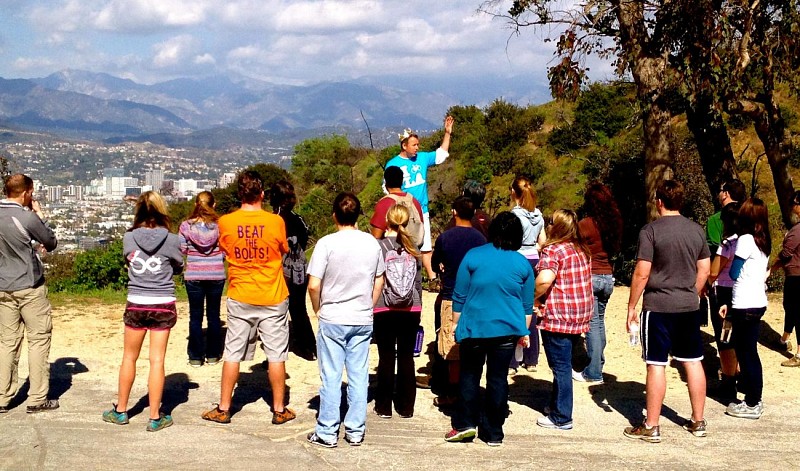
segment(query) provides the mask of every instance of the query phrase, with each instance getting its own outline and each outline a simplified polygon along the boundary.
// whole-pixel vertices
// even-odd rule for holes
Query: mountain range
[[[423,131],[437,129],[446,110],[456,104],[475,104],[481,106],[499,97],[518,104],[541,103],[550,98],[545,84],[533,84],[522,78],[497,79],[457,78],[438,80],[415,77],[366,78],[340,82],[326,82],[303,86],[275,84],[241,76],[214,76],[203,78],[182,78],[154,84],[143,84],[106,74],[75,70],[64,70],[42,78],[20,79],[0,79],[0,125],[13,128],[31,129],[92,139],[167,141],[191,146],[194,140],[207,140],[221,129],[238,130],[234,134],[246,140],[256,135],[290,133],[302,135],[349,130],[363,131],[365,120],[373,130],[408,128]]]

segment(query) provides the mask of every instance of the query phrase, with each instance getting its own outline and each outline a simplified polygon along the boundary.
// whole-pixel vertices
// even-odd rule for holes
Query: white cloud
[[[39,57],[20,57],[13,61],[13,68],[18,72],[23,73],[49,67],[53,67],[55,64],[51,59]]]
[[[194,61],[193,59],[194,64],[201,65],[216,65],[216,60],[210,53],[205,53],[200,55],[195,56]]]
[[[277,12],[275,23],[278,31],[287,32],[299,32],[330,33],[340,31],[373,30],[381,27],[381,20],[384,14],[381,2],[368,0],[346,1],[340,1],[322,0],[324,1],[293,2]]]
[[[165,27],[182,27],[202,24],[206,19],[209,2],[202,0],[112,0],[100,9],[94,17],[94,24],[99,30],[131,32],[156,30]]]
[[[155,54],[152,61],[154,67],[159,68],[173,67],[194,56],[199,46],[198,41],[190,35],[181,35],[169,39],[161,43],[154,45]]]

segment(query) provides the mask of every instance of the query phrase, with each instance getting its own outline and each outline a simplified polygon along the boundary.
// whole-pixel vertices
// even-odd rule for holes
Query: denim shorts
[[[127,301],[123,319],[124,325],[132,329],[141,330],[168,330],[175,326],[177,321],[177,314],[175,302],[159,304],[140,304]]]

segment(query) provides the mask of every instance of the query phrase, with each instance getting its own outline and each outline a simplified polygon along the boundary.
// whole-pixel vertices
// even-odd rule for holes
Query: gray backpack
[[[380,243],[385,253],[385,280],[383,288],[383,296],[385,305],[390,308],[405,308],[413,306],[414,288],[417,272],[417,259],[398,245],[387,239],[381,239]]]

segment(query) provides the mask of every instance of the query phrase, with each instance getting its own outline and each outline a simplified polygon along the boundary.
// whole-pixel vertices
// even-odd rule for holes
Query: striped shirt
[[[573,244],[569,242],[547,246],[542,249],[537,269],[540,273],[545,270],[552,270],[556,275],[544,306],[544,317],[539,325],[540,329],[565,334],[580,334],[589,331],[589,323],[593,314],[593,298],[591,274],[591,264],[589,258]]]
[[[188,281],[213,280],[225,280],[224,256],[219,247],[219,229],[216,223],[205,223],[201,221],[186,221],[182,222],[179,230],[180,248],[182,253],[187,256],[187,262],[185,266],[184,279]]]

